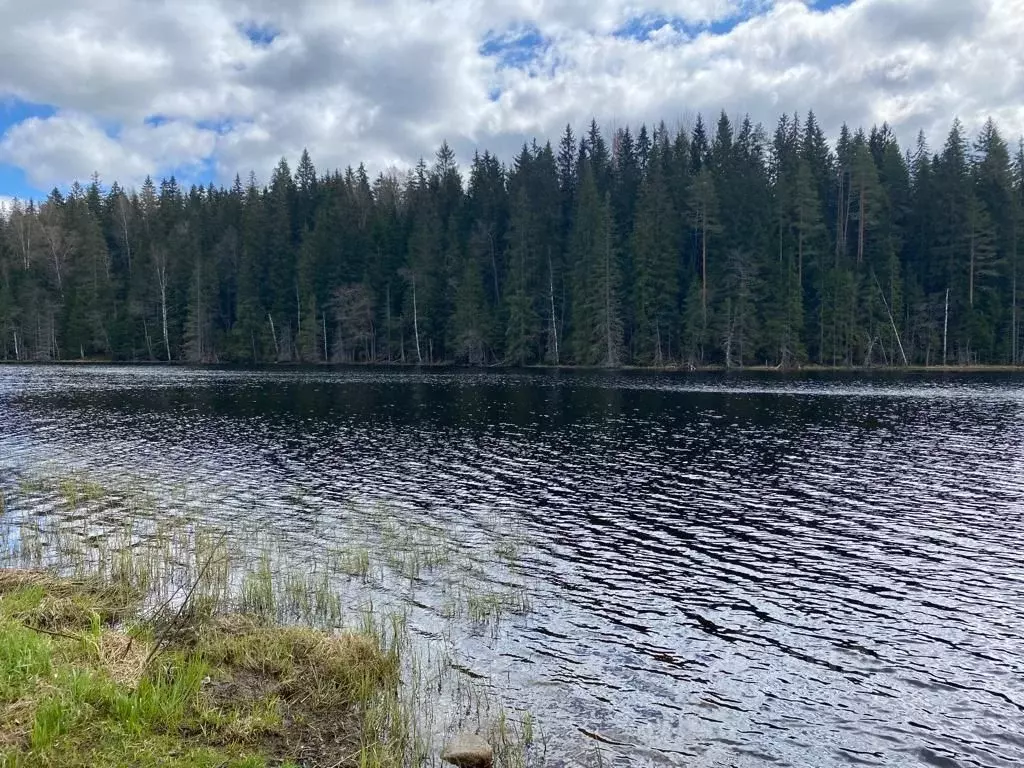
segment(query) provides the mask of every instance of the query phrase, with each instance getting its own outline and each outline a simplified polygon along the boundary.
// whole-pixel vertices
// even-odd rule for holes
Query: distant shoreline
[[[1024,365],[1001,364],[880,366],[833,366],[813,364],[785,367],[766,365],[738,366],[727,367],[722,364],[694,366],[645,366],[629,365],[610,367],[603,366],[559,365],[536,364],[524,366],[498,364],[486,366],[473,366],[450,363],[353,362],[347,363],[300,362],[226,363],[197,363],[182,361],[131,361],[100,359],[65,359],[67,360],[33,361],[0,360],[0,366],[17,366],[40,367],[73,366],[160,367],[210,369],[261,370],[318,369],[327,370],[348,368],[443,371],[448,370],[481,372],[540,371],[598,371],[607,372],[693,374],[718,373],[775,373],[783,375],[809,373],[1024,373]]]

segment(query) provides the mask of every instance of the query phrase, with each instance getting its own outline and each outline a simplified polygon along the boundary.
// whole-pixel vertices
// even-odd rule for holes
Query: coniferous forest
[[[1007,143],[991,120],[973,137],[957,122],[934,150],[922,134],[913,147],[901,147],[889,127],[842,131],[829,142],[814,117],[783,117],[771,131],[746,119],[736,125],[723,113],[714,125],[698,119],[688,131],[641,127],[604,136],[595,123],[579,137],[568,127],[556,145],[531,143],[507,166],[486,151],[461,168],[447,145],[407,174],[369,177],[363,167],[321,175],[306,152],[294,172],[283,159],[266,186],[236,178],[231,188],[182,187],[172,178],[133,189],[75,184],[66,195],[55,189],[45,201],[15,204],[0,224],[0,360],[100,359],[205,363],[328,362],[726,366],[1020,364],[1024,359],[1018,283],[1024,264],[1024,145]]]

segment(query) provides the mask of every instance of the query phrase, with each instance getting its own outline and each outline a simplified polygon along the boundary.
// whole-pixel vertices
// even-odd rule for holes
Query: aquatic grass
[[[468,618],[473,622],[480,624],[500,621],[503,616],[507,614],[524,615],[530,612],[531,607],[529,598],[525,591],[520,589],[505,591],[487,591],[479,593],[471,593],[466,596],[466,606]]]
[[[265,557],[257,571],[245,574],[241,592],[241,609],[243,613],[258,616],[268,620],[276,615],[276,599],[273,586],[273,579],[269,559]]]
[[[46,491],[49,485],[44,476],[28,476],[26,475],[19,478],[18,487],[23,494],[41,493]]]
[[[232,525],[230,532],[201,521],[208,499],[182,490],[171,507],[143,488],[120,489],[96,480],[107,496],[83,502],[68,516],[58,483],[48,482],[32,504],[17,507],[51,510],[40,516],[23,514],[3,519],[4,564],[45,568],[49,578],[60,573],[72,583],[114,586],[123,603],[117,610],[72,598],[34,592],[19,620],[40,626],[67,626],[76,639],[42,636],[61,650],[59,660],[92,673],[74,684],[91,690],[86,700],[102,703],[101,731],[89,735],[106,751],[114,730],[121,746],[175,762],[160,750],[188,755],[196,764],[227,765],[264,760],[269,752],[313,766],[330,751],[332,764],[351,754],[350,764],[407,766],[434,758],[444,734],[463,727],[490,734],[503,714],[488,680],[459,671],[451,660],[456,631],[486,626],[496,633],[503,616],[530,611],[528,591],[506,573],[499,584],[485,578],[490,559],[452,530],[411,520],[398,524],[393,512],[378,504],[351,527],[336,532],[317,515],[307,534],[328,544],[319,552],[268,531],[256,522]],[[323,679],[321,665],[284,662],[282,648],[301,661],[304,639],[267,639],[278,630],[309,632],[315,638],[360,637],[376,648],[395,670],[387,675],[365,673],[345,683]],[[77,693],[49,706],[37,738],[51,758],[88,730],[76,713],[92,711]],[[412,638],[405,602],[420,589],[439,590],[447,618],[437,647]],[[509,740],[505,748],[495,742],[497,765],[521,765],[526,754],[525,729],[506,725],[493,736]],[[310,752],[295,728],[325,729],[320,710],[339,723],[332,746],[319,756]],[[20,702],[22,724],[46,697],[36,696]],[[25,759],[31,735],[25,730],[14,753]],[[196,657],[207,667],[204,677],[186,664]],[[220,739],[215,746],[194,743],[202,734]],[[376,610],[372,596],[387,596],[386,609]],[[301,701],[321,701],[317,713],[304,709]],[[237,644],[230,658],[224,653],[228,634]]]
[[[510,564],[514,564],[518,562],[520,555],[520,549],[517,542],[507,539],[500,541],[495,545],[494,550],[495,555],[500,559]]]
[[[350,577],[366,580],[369,575],[371,564],[370,550],[366,547],[346,547],[346,548],[331,550],[335,570]]]
[[[107,490],[99,483],[80,476],[73,476],[60,479],[57,483],[58,490],[66,506],[71,508],[75,508],[85,503],[102,500],[109,497]]]

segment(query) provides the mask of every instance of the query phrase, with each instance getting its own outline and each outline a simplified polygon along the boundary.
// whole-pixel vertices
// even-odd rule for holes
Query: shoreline
[[[718,364],[691,366],[678,365],[664,366],[622,365],[613,367],[597,366],[538,364],[519,366],[498,364],[486,366],[474,366],[450,363],[353,362],[345,363],[299,362],[230,363],[200,363],[181,361],[127,361],[107,359],[67,359],[66,360],[30,361],[0,360],[0,366],[49,367],[115,367],[203,369],[210,370],[320,370],[375,369],[402,371],[514,372],[518,371],[561,372],[653,373],[660,374],[706,374],[711,373],[734,374],[765,373],[789,375],[829,373],[842,374],[895,374],[1024,373],[1024,364],[995,364],[880,366],[833,366],[813,364],[785,367],[767,365],[729,366]]]
[[[107,486],[96,475],[46,470],[0,479],[0,590],[0,765],[133,766],[141,762],[173,768],[392,768],[421,764],[465,743],[490,749],[494,768],[522,768],[536,736],[529,708],[509,709],[485,673],[474,674],[461,664],[449,640],[460,633],[497,632],[504,617],[528,615],[532,608],[526,586],[498,588],[475,576],[474,562],[450,531],[397,518],[389,509],[366,508],[364,525],[332,540],[325,527],[316,535],[324,547],[313,557],[301,556],[255,521],[228,523],[206,518],[206,499],[174,503],[150,493],[144,481]],[[438,612],[445,622],[444,636],[428,643],[410,625],[411,590],[430,581],[452,585]],[[519,558],[517,538],[496,539],[509,571]],[[392,602],[385,597],[390,586],[403,587]]]

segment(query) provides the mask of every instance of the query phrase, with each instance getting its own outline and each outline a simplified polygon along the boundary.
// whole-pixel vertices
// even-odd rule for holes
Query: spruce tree
[[[520,188],[513,201],[508,234],[508,251],[507,255],[508,273],[505,298],[506,308],[506,329],[505,358],[507,362],[522,366],[535,362],[539,321],[534,299],[538,294],[536,284],[537,248],[526,186]]]
[[[662,158],[663,148],[656,144],[651,150],[649,171],[640,188],[636,221],[632,239],[632,262],[635,273],[633,288],[633,311],[637,322],[633,342],[633,359],[642,364],[664,365],[671,357],[676,331],[675,321],[678,287],[677,257],[678,253],[678,234]]]

